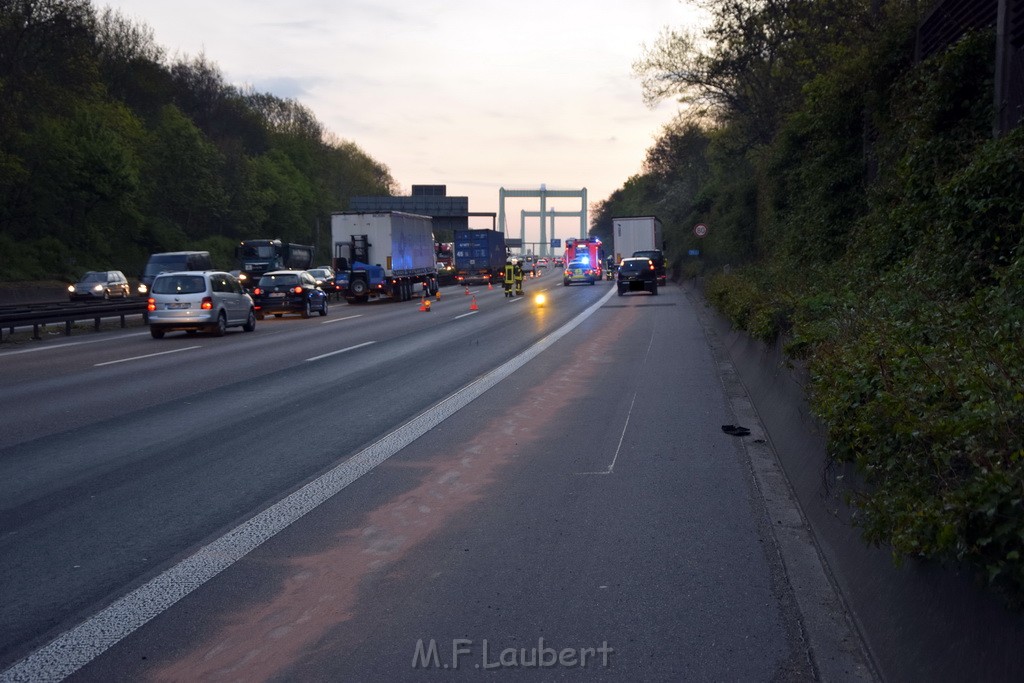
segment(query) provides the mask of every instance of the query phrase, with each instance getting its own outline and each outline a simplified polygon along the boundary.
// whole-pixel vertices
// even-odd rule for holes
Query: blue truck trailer
[[[454,261],[457,283],[462,284],[485,284],[501,281],[505,264],[508,257],[504,233],[491,229],[456,229],[454,233]]]

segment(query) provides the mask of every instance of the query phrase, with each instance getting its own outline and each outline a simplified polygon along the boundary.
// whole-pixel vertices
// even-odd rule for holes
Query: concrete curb
[[[838,588],[825,563],[811,529],[802,512],[769,436],[723,344],[709,323],[705,301],[686,290],[686,295],[692,302],[719,367],[719,372],[737,424],[749,427],[751,434],[740,439],[771,524],[776,546],[799,611],[803,633],[817,678],[826,682],[864,682],[880,680]]]

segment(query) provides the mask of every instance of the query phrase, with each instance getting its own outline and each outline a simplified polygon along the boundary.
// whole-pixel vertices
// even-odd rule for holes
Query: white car
[[[159,274],[152,282],[147,303],[147,317],[152,338],[161,339],[169,331],[182,330],[192,333],[201,330],[207,330],[215,336],[223,336],[228,327],[240,326],[247,333],[255,330],[256,318],[253,300],[235,277],[228,273],[219,271],[184,271]]]

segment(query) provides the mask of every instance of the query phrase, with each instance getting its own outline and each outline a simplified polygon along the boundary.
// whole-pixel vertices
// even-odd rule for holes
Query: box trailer
[[[436,254],[431,217],[395,211],[379,212],[338,212],[332,214],[331,230],[334,247],[334,267],[339,291],[349,303],[363,303],[372,298],[386,298],[398,301],[406,301],[418,296],[423,290],[429,295],[436,293],[438,287]]]

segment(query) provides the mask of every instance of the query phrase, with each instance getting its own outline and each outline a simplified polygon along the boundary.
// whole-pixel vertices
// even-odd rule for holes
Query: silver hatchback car
[[[190,333],[201,330],[207,330],[216,336],[223,336],[228,327],[240,326],[248,333],[255,329],[256,319],[253,300],[243,289],[238,280],[229,273],[217,271],[186,271],[159,274],[154,280],[150,289],[147,305],[147,315],[152,337],[160,340],[167,331],[184,330]]]

